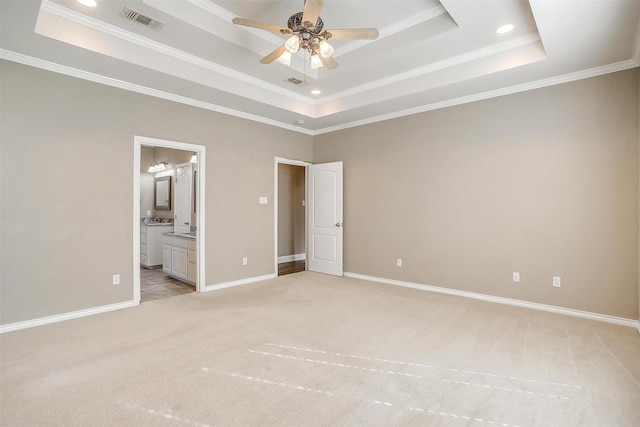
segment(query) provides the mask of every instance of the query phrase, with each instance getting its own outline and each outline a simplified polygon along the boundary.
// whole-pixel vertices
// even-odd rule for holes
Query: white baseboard
[[[306,258],[306,254],[304,253],[300,253],[302,254],[297,254],[284,256],[278,257],[278,263],[292,262],[294,261],[305,260]]]
[[[93,315],[137,306],[140,302],[129,301],[119,303],[97,307],[56,315],[8,324],[4,325],[0,325],[0,334],[38,326],[50,324]]]
[[[258,276],[227,282],[211,285],[205,285],[203,292],[207,292],[226,288],[248,284],[261,281],[277,278],[277,274],[272,273],[267,275]]]
[[[550,312],[600,321],[637,328],[640,333],[640,322],[636,320],[595,313],[542,304],[513,299],[494,296],[440,287],[377,277],[348,272],[344,272],[344,276],[357,279],[387,284],[397,286],[420,290],[440,293],[482,300],[497,303]]]

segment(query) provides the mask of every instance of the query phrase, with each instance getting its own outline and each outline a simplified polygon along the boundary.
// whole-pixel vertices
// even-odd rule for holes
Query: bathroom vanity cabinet
[[[147,224],[141,223],[140,228],[140,263],[143,267],[148,268],[161,266],[163,263],[163,233],[173,231],[173,224]]]
[[[163,271],[172,277],[185,282],[195,285],[197,278],[197,247],[195,238],[171,233],[166,233],[162,236],[163,244],[162,249]]]

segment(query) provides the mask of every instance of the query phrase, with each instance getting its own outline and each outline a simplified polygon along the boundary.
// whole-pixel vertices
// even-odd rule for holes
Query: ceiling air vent
[[[307,82],[296,78],[295,77],[291,77],[285,80],[286,82],[300,86],[303,86],[307,84]]]
[[[126,6],[119,15],[125,18],[125,19],[139,23],[157,31],[161,29],[164,25],[164,23],[158,20],[144,15]]]

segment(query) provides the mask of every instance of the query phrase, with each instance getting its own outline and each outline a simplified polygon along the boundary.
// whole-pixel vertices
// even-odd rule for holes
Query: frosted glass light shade
[[[324,40],[319,43],[319,54],[324,58],[328,58],[332,56],[334,52],[334,48],[325,40]]]
[[[318,56],[318,54],[312,54],[310,58],[311,65],[311,69],[317,69],[323,67],[323,66],[322,62]]]
[[[290,67],[292,54],[288,51],[285,50],[282,54],[278,59],[278,62]]]
[[[300,48],[300,40],[298,35],[292,35],[285,43],[285,47],[288,52],[292,53],[296,53]]]

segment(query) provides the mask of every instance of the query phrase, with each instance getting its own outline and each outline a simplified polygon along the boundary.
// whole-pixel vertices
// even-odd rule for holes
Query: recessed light
[[[499,27],[496,31],[497,33],[502,34],[507,33],[514,29],[514,25],[510,24],[506,24]]]
[[[318,95],[322,93],[321,90],[315,89],[310,92],[313,95]]]
[[[94,0],[77,0],[78,2],[79,3],[85,6],[90,7],[96,7],[97,5],[96,1]]]

